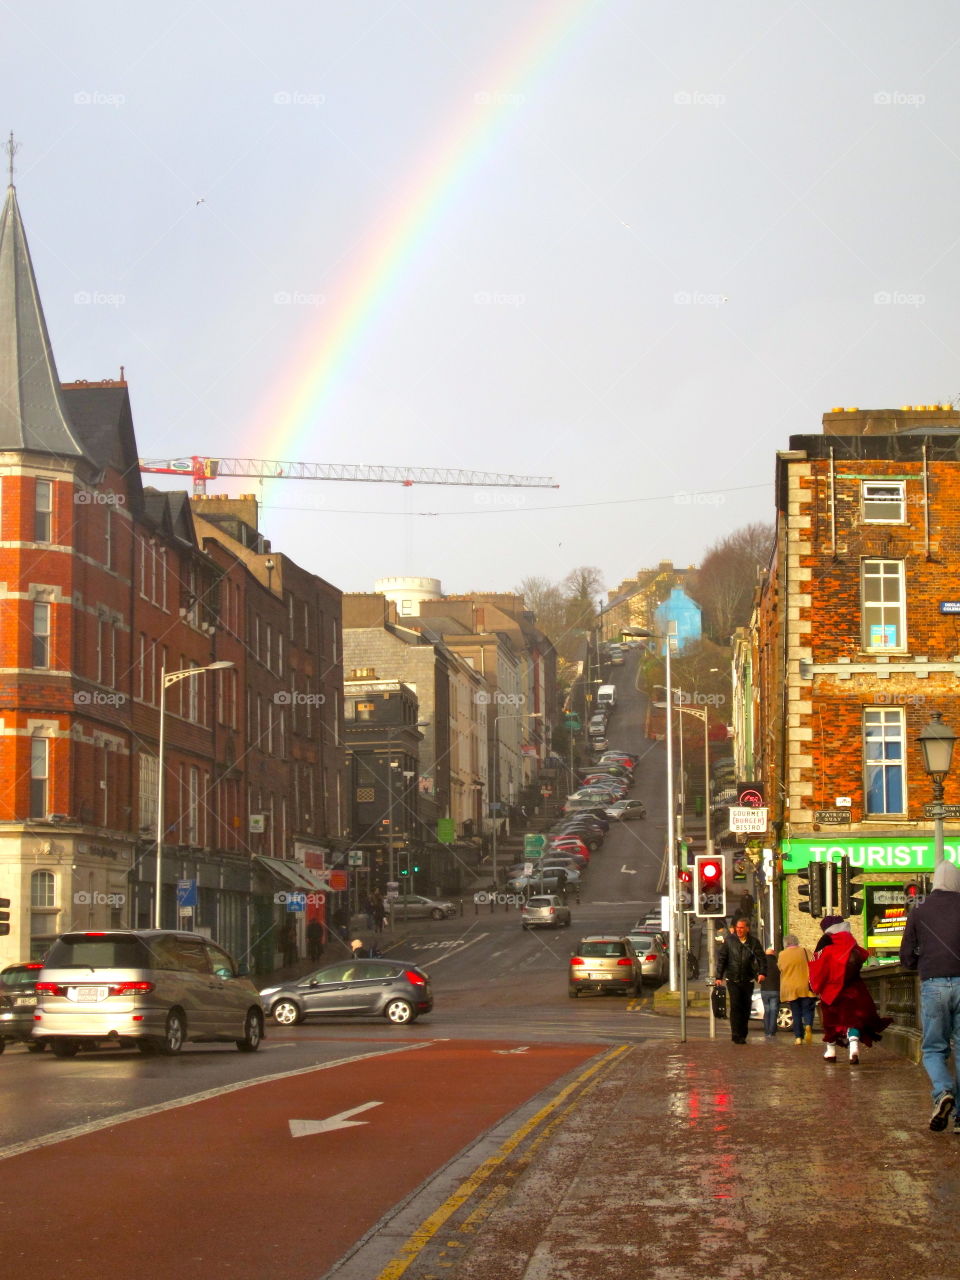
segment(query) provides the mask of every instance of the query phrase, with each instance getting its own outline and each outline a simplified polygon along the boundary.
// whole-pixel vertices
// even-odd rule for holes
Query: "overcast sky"
[[[694,564],[713,540],[749,521],[772,518],[774,454],[794,434],[820,431],[822,412],[836,405],[876,408],[953,400],[959,392],[960,146],[956,100],[960,10],[954,2],[719,0],[326,0],[144,4],[3,2],[0,124],[18,138],[15,180],[61,377],[97,379],[127,372],[141,457],[204,455],[323,462],[426,465],[554,477],[559,489],[478,489],[287,481],[232,481],[220,491],[262,493],[262,529],[278,549],[345,590],[370,590],[379,575],[439,576],[447,592],[510,588],[532,573],[556,580],[577,564],[599,565],[609,586],[662,559]]]

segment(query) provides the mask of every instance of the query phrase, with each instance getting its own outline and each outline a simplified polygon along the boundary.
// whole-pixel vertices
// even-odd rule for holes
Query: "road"
[[[658,901],[664,827],[662,747],[642,741],[643,700],[631,687],[628,666],[609,741],[639,747],[643,753],[632,792],[648,804],[648,820],[615,826],[592,861],[570,931],[523,931],[515,908],[465,905],[463,917],[398,925],[384,940],[384,953],[403,957],[429,970],[436,998],[433,1014],[403,1028],[379,1022],[313,1021],[290,1029],[270,1026],[259,1054],[239,1054],[230,1046],[189,1045],[173,1060],[116,1049],[65,1060],[10,1047],[0,1060],[4,1113],[0,1152],[4,1165],[0,1210],[4,1241],[18,1241],[4,1256],[21,1278],[61,1273],[75,1280],[104,1273],[131,1274],[114,1260],[135,1255],[140,1280],[163,1276],[314,1277],[322,1273],[396,1205],[522,1107],[536,1107],[544,1090],[565,1086],[610,1052],[676,1036],[674,1024],[651,1013],[651,996],[568,998],[566,960],[582,933],[626,930]],[[56,1230],[43,1234],[43,1251],[35,1252],[36,1234],[23,1231],[23,1205],[39,1205]]]

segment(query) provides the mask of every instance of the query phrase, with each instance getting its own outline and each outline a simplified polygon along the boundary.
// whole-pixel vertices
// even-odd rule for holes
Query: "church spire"
[[[17,148],[11,132],[7,145],[10,183],[0,220],[0,451],[31,451],[73,458],[85,456],[72,427],[63,397],[13,183],[13,158]]]

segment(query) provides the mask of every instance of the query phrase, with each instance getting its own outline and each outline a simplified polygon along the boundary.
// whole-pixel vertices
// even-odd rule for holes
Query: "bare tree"
[[[554,641],[560,636],[565,626],[566,602],[561,588],[544,577],[527,576],[515,590],[517,594],[522,595],[526,606],[534,614],[537,625]]]
[[[761,574],[767,567],[774,542],[775,530],[772,524],[756,522],[744,526],[710,546],[690,587],[690,593],[702,608],[704,633],[718,644],[727,644],[733,632],[749,620],[754,590]]]

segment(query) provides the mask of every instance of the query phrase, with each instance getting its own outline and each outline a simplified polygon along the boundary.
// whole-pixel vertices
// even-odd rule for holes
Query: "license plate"
[[[74,998],[77,1003],[86,1003],[99,1002],[106,998],[108,989],[100,986],[85,986],[74,989]]]
[[[34,1004],[35,1000],[30,997],[16,997],[13,1003],[18,1006],[25,1006]]]

